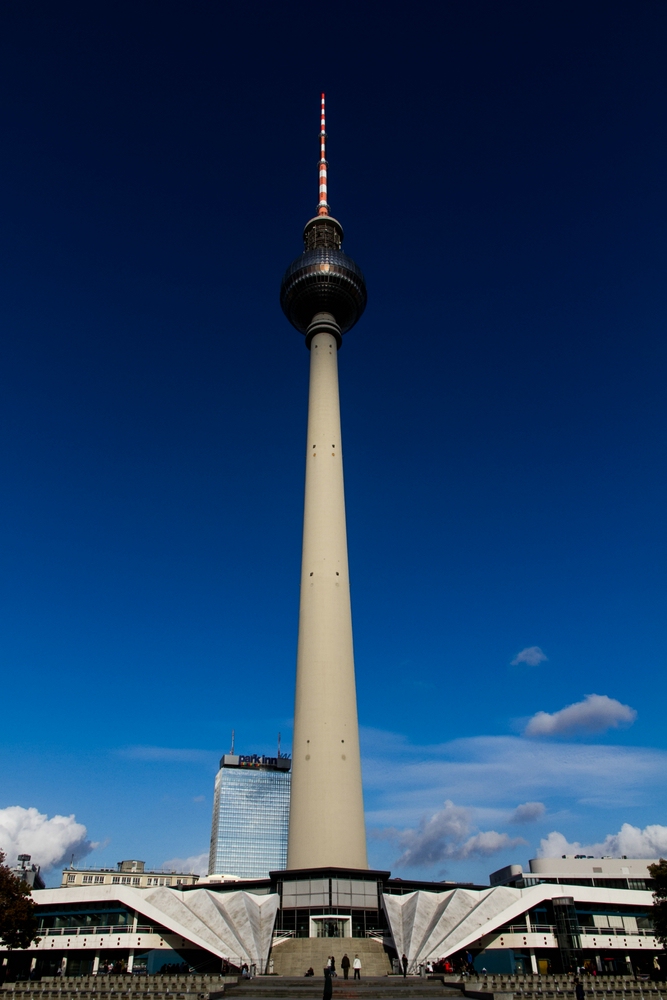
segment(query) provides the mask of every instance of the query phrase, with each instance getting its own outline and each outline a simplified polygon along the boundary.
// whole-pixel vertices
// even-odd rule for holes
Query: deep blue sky
[[[367,804],[372,827],[414,828],[450,799],[470,811],[470,829],[505,831],[528,842],[480,860],[475,853],[415,872],[479,878],[506,862],[527,859],[550,830],[592,845],[622,826],[667,823],[665,421],[667,286],[667,5],[662,2],[516,2],[231,4],[212,0],[141,0],[88,3],[8,0],[0,16],[1,538],[3,710],[0,804],[76,816],[100,847],[89,863],[139,856],[154,864],[207,850],[215,760],[235,727],[240,750],[268,750],[280,729],[289,747],[297,622],[308,353],[277,305],[281,273],[301,248],[300,230],[315,208],[319,92],[327,91],[331,207],[346,229],[345,247],[367,274],[370,306],[339,355],[360,719],[365,728]],[[533,740],[520,736],[527,717],[559,710],[593,693],[617,699],[639,713],[630,728]],[[525,800],[545,802],[547,813],[531,827],[507,823],[511,809]],[[393,866],[401,847],[386,832],[370,841],[372,864]],[[520,650],[537,644],[549,658],[535,666],[509,664]],[[501,780],[492,769],[505,752],[512,758]]]

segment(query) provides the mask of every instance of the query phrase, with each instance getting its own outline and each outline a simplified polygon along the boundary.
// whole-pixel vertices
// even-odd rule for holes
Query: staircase
[[[322,976],[329,955],[334,954],[338,976],[334,983],[344,983],[341,967],[342,954],[347,953],[351,966],[356,954],[361,960],[361,976],[388,976],[392,971],[391,962],[388,953],[379,941],[363,938],[288,938],[274,944],[270,956],[273,961],[273,973],[282,976],[302,977],[311,966],[317,976]],[[353,971],[350,967],[349,976],[352,981]]]
[[[461,1000],[462,995],[460,991],[446,988],[440,980],[409,977],[404,980],[402,976],[367,977],[359,981],[336,978],[333,982],[333,1000],[435,1000],[440,997],[452,1000]],[[321,1000],[323,989],[323,975],[312,978],[298,978],[269,976],[239,981],[237,986],[226,985],[225,1000],[290,1000]]]

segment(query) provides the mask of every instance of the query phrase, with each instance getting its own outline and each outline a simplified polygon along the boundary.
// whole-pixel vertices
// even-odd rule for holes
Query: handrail
[[[59,927],[41,928],[40,933],[46,936],[94,936],[100,934],[126,934],[130,933],[143,934],[161,934],[162,932],[158,930],[151,925],[137,925],[136,929],[130,924],[118,924],[116,925],[91,925],[64,927]]]
[[[635,930],[628,930],[624,928],[614,927],[582,926],[580,925],[574,934],[602,936],[600,935],[639,936],[655,937],[655,930],[639,928]],[[514,933],[526,935],[531,933],[548,934],[556,934],[556,925],[543,925],[533,924],[529,927],[524,924],[515,924],[494,932],[497,935]]]

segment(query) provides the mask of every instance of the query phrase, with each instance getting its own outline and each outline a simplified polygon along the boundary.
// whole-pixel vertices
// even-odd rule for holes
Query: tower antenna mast
[[[320,146],[319,175],[319,199],[317,212],[318,216],[329,216],[328,193],[328,183],[327,170],[328,166],[326,158],[326,129],[325,106],[325,94],[322,92],[321,97]]]

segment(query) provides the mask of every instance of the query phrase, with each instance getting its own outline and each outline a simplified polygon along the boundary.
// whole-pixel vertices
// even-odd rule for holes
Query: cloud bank
[[[505,819],[517,800],[527,802],[553,797],[613,809],[640,805],[663,808],[667,767],[667,751],[653,748],[529,740],[514,736],[484,736],[458,739],[435,745],[415,745],[398,735],[383,731],[362,729],[364,787],[369,825],[383,827],[417,826],[422,816],[433,811],[435,804],[446,799],[497,810],[495,823]]]
[[[511,665],[516,666],[521,664],[525,664],[529,666],[536,666],[548,660],[548,658],[539,646],[532,646],[523,649],[511,662]]]
[[[609,729],[631,724],[635,721],[637,714],[633,708],[605,695],[590,694],[584,700],[570,705],[552,714],[540,711],[530,719],[523,734],[530,737],[546,737],[587,733],[599,733]]]
[[[578,842],[569,843],[563,834],[555,830],[541,840],[538,852],[538,857],[560,857],[564,855],[581,853],[596,856],[609,855],[619,857],[651,859],[667,855],[667,826],[657,824],[646,826],[643,830],[625,822],[618,833],[607,835],[602,843],[583,845]]]
[[[493,831],[481,831],[473,834],[472,813],[470,809],[455,804],[448,800],[442,809],[427,819],[423,817],[416,829],[386,832],[396,839],[403,852],[396,862],[397,867],[408,867],[431,866],[447,859],[464,859],[472,857],[486,857],[503,849],[527,843],[521,838],[511,838],[506,834]]]
[[[175,871],[181,873],[204,875],[208,873],[209,852],[205,852],[198,855],[182,858],[176,857],[168,860],[163,863],[162,868],[166,871]]]
[[[211,751],[189,748],[179,748],[135,745],[122,748],[117,751],[118,755],[125,758],[150,762],[181,763],[202,763],[209,765],[220,756]]]
[[[30,854],[33,862],[39,865],[46,871],[70,860],[73,854],[75,862],[80,860],[92,851],[97,845],[87,840],[87,830],[84,825],[77,822],[74,815],[67,816],[55,815],[50,819],[33,807],[27,809],[20,806],[10,806],[0,810],[0,849],[5,853],[7,861],[10,865],[15,864],[18,854]]]

